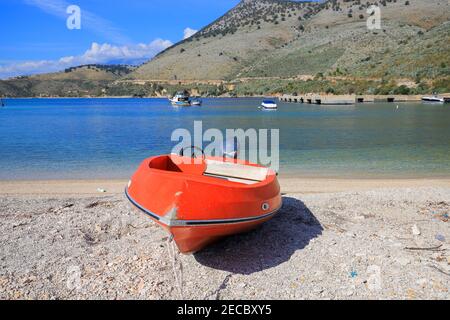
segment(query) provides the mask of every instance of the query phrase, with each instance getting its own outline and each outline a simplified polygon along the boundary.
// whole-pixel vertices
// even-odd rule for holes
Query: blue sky
[[[69,66],[88,63],[136,63],[145,61],[164,48],[183,39],[185,31],[190,34],[219,17],[237,4],[239,0],[104,0],[0,0],[0,10],[2,19],[0,21],[0,78],[7,78],[13,76],[61,70]],[[66,12],[68,5],[78,5],[81,10],[81,30],[69,30],[66,25],[66,21],[69,16]]]

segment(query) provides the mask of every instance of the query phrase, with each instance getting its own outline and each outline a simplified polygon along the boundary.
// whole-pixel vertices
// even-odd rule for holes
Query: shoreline
[[[272,95],[262,95],[240,96],[213,96],[203,97],[201,98],[224,99],[230,99],[261,98],[268,97],[280,99],[280,102],[294,102],[294,98],[309,97],[313,97],[322,96],[330,98],[338,98],[351,96],[360,97],[370,97],[361,102],[357,101],[354,103],[368,103],[378,101],[383,101],[387,99],[387,97],[402,97],[394,102],[422,102],[421,97],[426,96],[433,96],[433,94],[413,95],[400,95],[396,94],[386,95],[361,94],[359,95],[351,94],[333,95],[322,93],[307,93],[294,96],[284,94]],[[168,99],[170,96],[146,96],[142,97],[130,96],[93,96],[89,97],[85,96],[81,96],[77,97],[2,97],[2,99],[15,100],[27,100],[38,99],[42,100],[63,99]],[[436,95],[448,98],[450,97],[450,93],[441,93]]]
[[[348,177],[344,178],[306,177],[298,176],[289,178],[281,177],[279,179],[282,193],[308,194],[333,193],[340,192],[363,191],[382,189],[389,189],[435,187],[450,188],[450,178],[445,177],[439,178],[361,178]],[[62,196],[73,195],[82,195],[99,196],[123,194],[125,187],[128,183],[128,179],[82,179],[80,180],[0,180],[0,194],[4,195],[58,195]],[[98,190],[104,190],[107,192],[102,192]]]
[[[16,100],[28,100],[37,99],[42,100],[65,99],[69,100],[72,99],[156,99],[168,99],[170,96],[150,97],[152,96],[147,97],[147,96],[142,97],[128,96],[105,96],[91,97],[87,97],[81,96],[83,97],[4,97],[1,99]],[[256,98],[260,98],[269,97],[278,98],[278,96],[262,95],[254,95],[252,96],[215,96],[201,97],[204,99],[241,99],[250,98],[248,99]]]

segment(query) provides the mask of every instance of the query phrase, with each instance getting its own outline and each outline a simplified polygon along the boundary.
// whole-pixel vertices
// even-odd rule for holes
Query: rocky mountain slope
[[[173,46],[126,77],[132,79],[218,79],[229,80],[251,77],[292,77],[322,73],[371,77],[429,77],[444,76],[450,73],[450,57],[447,53],[450,48],[450,4],[443,0],[389,0],[374,2],[343,0],[307,3],[270,0],[244,0],[233,9],[189,39]],[[367,8],[376,2],[381,7],[381,30],[367,30]]]

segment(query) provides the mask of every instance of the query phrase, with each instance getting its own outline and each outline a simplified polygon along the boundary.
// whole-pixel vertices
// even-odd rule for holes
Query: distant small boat
[[[184,92],[177,92],[174,96],[173,98],[169,99],[170,101],[173,106],[186,107],[191,106],[190,98],[188,93],[186,91]]]
[[[438,95],[435,95],[431,96],[426,96],[422,97],[422,101],[427,102],[433,102],[444,103],[445,101],[445,99],[441,97],[436,96]]]
[[[278,108],[277,104],[272,100],[264,100],[261,105],[263,109],[268,110],[277,110]]]
[[[190,100],[192,101],[190,101],[192,106],[201,106],[202,104],[202,100],[200,98],[196,97],[195,97]]]

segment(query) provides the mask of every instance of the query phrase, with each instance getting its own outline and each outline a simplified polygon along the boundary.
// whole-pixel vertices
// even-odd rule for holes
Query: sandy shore
[[[282,209],[277,217],[253,232],[228,238],[195,255],[171,255],[167,234],[149,219],[133,210],[122,194],[127,181],[0,181],[0,299],[65,299],[69,298],[92,299],[160,299],[175,298],[212,299],[363,299],[450,299],[450,231],[448,219],[450,212],[450,179],[325,179],[293,178],[280,180],[284,196]]]
[[[287,178],[283,177],[279,179],[283,193],[300,193],[304,194],[317,193],[326,193],[350,191],[359,191],[386,188],[408,188],[431,187],[439,187],[450,188],[450,178],[422,179],[406,178],[408,179],[353,179],[321,178],[301,177]],[[25,195],[84,196],[88,195],[93,196],[100,196],[105,195],[99,189],[105,190],[106,194],[115,195],[122,194],[129,180],[53,180],[51,181],[0,181],[0,195]]]

